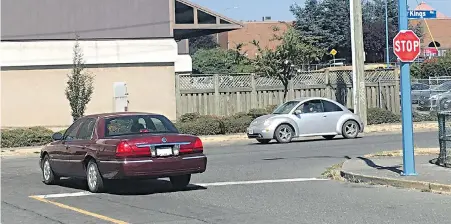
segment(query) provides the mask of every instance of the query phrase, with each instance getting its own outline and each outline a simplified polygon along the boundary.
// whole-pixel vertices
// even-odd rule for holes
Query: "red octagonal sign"
[[[419,55],[421,51],[420,42],[420,38],[411,30],[401,30],[394,38],[393,40],[394,54],[398,57],[400,61],[405,62],[413,62]]]

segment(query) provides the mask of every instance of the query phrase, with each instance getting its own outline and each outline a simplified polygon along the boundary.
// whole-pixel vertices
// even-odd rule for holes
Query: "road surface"
[[[449,209],[451,202],[451,196],[442,195],[395,188],[346,183],[322,179],[321,174],[326,168],[350,158],[374,152],[401,148],[401,136],[397,134],[368,136],[352,140],[337,139],[333,140],[302,140],[287,144],[277,144],[261,145],[247,140],[226,146],[209,145],[205,148],[208,158],[207,172],[193,176],[191,185],[187,191],[171,192],[168,180],[140,181],[125,183],[118,183],[110,193],[100,194],[88,194],[83,184],[77,181],[65,181],[59,186],[48,186],[43,184],[37,158],[2,158],[2,212],[1,223],[30,223],[34,224],[61,223],[222,223],[370,223],[441,223],[445,220],[451,220]],[[419,147],[438,147],[437,133],[420,133],[415,135],[415,145]],[[46,195],[50,198],[43,200],[30,198],[34,195]]]

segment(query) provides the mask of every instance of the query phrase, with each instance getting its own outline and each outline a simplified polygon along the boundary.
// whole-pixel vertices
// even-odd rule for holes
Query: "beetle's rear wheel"
[[[343,137],[349,139],[356,138],[359,132],[359,126],[357,122],[353,120],[347,120],[343,125],[342,129]]]

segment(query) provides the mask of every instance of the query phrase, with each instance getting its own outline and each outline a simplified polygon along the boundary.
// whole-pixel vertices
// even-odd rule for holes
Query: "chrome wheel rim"
[[[94,166],[95,165],[90,165],[88,169],[88,183],[90,188],[93,189],[96,187],[97,181],[97,172]]]
[[[352,123],[347,124],[345,128],[345,130],[346,134],[350,136],[354,136],[357,132],[357,125],[355,123],[351,122]]]
[[[285,141],[289,140],[290,139],[292,134],[291,135],[291,130],[288,129],[290,128],[284,127],[281,129],[280,130],[278,134],[280,139],[281,139]]]
[[[45,160],[43,168],[44,179],[47,180],[51,179],[50,178],[50,171],[51,173],[50,165],[48,160]]]

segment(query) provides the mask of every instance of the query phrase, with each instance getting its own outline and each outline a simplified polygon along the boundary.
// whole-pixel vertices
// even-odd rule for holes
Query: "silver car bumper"
[[[274,137],[274,131],[272,128],[261,126],[249,126],[247,130],[247,134],[248,138],[265,139],[273,139]]]

